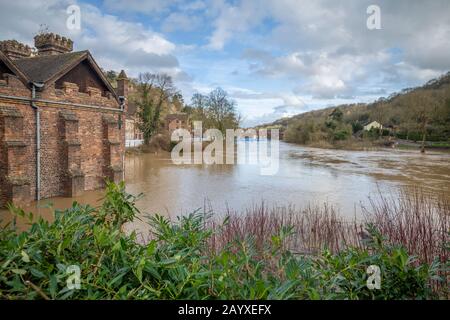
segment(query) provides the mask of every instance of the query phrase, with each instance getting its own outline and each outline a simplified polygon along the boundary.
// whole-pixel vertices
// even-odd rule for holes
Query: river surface
[[[416,151],[391,150],[362,152],[319,149],[311,148],[280,142],[279,151],[279,171],[274,175],[261,175],[261,168],[257,165],[244,164],[224,165],[177,165],[172,162],[169,153],[127,155],[125,172],[128,192],[135,194],[143,193],[143,198],[139,200],[138,205],[143,214],[160,214],[173,217],[191,212],[200,208],[212,208],[215,212],[223,213],[228,209],[240,211],[263,202],[270,206],[281,206],[292,205],[296,207],[303,207],[307,205],[322,205],[326,203],[332,205],[344,216],[351,217],[360,215],[360,205],[368,204],[368,199],[379,194],[394,194],[403,187],[420,186],[432,193],[442,193],[450,195],[450,153],[430,152],[424,155]],[[47,218],[51,215],[47,205],[51,202],[55,208],[69,207],[74,200],[83,203],[97,204],[102,195],[102,191],[93,191],[76,198],[54,198],[36,202],[25,208]],[[8,220],[9,214],[3,210],[0,215],[3,220]],[[138,221],[132,224],[135,229],[141,229],[142,222]],[[240,142],[240,148],[245,147],[245,142]]]

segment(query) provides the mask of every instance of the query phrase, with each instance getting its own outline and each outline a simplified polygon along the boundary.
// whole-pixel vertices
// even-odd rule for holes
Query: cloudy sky
[[[206,93],[218,86],[224,88],[237,103],[238,109],[245,119],[244,125],[251,125],[318,108],[344,103],[367,102],[407,87],[419,85],[450,70],[450,0],[444,0],[349,0],[345,1],[327,0],[149,0],[13,0],[0,0],[0,39],[16,39],[30,45],[41,24],[48,26],[49,30],[74,39],[75,50],[89,49],[103,69],[126,70],[129,76],[136,76],[142,71],[163,72],[172,75],[188,103],[194,92]],[[69,30],[65,24],[69,16],[66,11],[70,4],[77,4],[81,9],[81,29]],[[367,25],[369,5],[378,5],[381,10],[381,29],[369,30]]]

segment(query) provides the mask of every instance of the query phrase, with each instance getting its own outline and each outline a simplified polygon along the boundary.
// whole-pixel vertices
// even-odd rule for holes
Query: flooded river
[[[237,211],[259,204],[263,201],[270,206],[280,206],[291,205],[302,207],[308,204],[319,205],[327,203],[336,207],[342,215],[352,217],[360,213],[360,204],[368,203],[368,197],[380,193],[391,194],[405,186],[421,186],[432,193],[443,192],[450,195],[450,153],[429,152],[424,155],[416,151],[391,150],[363,152],[330,150],[310,148],[280,142],[279,171],[273,176],[261,176],[259,166],[246,164],[224,165],[176,165],[171,162],[170,153],[126,155],[126,179],[128,191],[135,194],[143,193],[144,197],[138,203],[140,210],[150,214],[157,213],[174,216],[191,212],[199,208],[211,207],[217,212],[224,212],[227,207]],[[50,202],[57,208],[69,207],[73,200],[84,203],[96,204],[102,195],[102,191],[94,191],[74,199],[66,198],[54,198],[35,203],[25,209],[49,217],[49,210],[44,206]],[[4,220],[9,214],[3,210],[0,215]],[[135,222],[135,228],[140,229],[139,222]]]

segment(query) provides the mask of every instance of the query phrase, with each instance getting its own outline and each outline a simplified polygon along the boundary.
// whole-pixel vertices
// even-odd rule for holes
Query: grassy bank
[[[305,143],[298,142],[292,141],[286,141],[289,142],[294,143],[306,146],[315,148],[330,149],[342,150],[357,151],[371,151],[380,150],[386,147],[382,141],[375,141],[352,139],[347,140],[332,142],[332,143],[328,141],[324,140],[317,141]]]
[[[408,141],[392,139],[391,140],[385,139],[376,139],[372,140],[368,139],[360,139],[352,137],[346,140],[330,142],[325,140],[322,140],[304,143],[300,141],[290,140],[284,140],[287,142],[315,148],[330,149],[356,151],[367,151],[388,150],[397,149],[402,150],[421,151],[421,144],[414,141]],[[429,151],[444,152],[446,153],[450,151],[450,143],[445,141],[441,142],[434,142],[426,141],[425,149]]]
[[[147,217],[153,231],[145,244],[139,244],[134,233],[128,235],[122,232],[123,224],[135,219],[138,211],[134,205],[136,198],[126,193],[123,185],[109,184],[103,204],[97,208],[76,204],[63,211],[55,211],[55,220],[51,223],[41,219],[31,225],[29,230],[19,234],[13,223],[0,230],[0,299],[426,299],[447,298],[448,228],[449,204],[443,200],[436,201],[418,192],[415,196],[392,204],[387,198],[374,203],[364,222],[346,222],[340,219],[331,207],[296,210],[292,208],[270,209],[263,206],[253,208],[242,214],[228,212],[223,219],[199,212],[170,221],[160,216]],[[78,265],[81,271],[81,290],[67,289],[66,282],[68,278],[67,267],[71,265]],[[381,288],[376,291],[367,288],[367,267],[377,265],[381,272]],[[28,216],[21,209],[11,208],[19,216]]]

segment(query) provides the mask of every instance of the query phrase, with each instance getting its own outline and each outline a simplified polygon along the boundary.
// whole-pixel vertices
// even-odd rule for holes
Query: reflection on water
[[[343,215],[352,216],[359,214],[359,203],[367,203],[368,196],[377,194],[379,189],[382,193],[392,192],[403,186],[421,186],[432,192],[438,191],[450,194],[450,154],[429,152],[423,156],[420,152],[392,150],[364,152],[328,150],[308,148],[280,142],[280,160],[278,173],[273,176],[261,176],[259,166],[246,164],[234,165],[173,165],[168,153],[154,154],[128,155],[126,161],[126,179],[128,191],[135,194],[143,193],[144,197],[137,203],[142,212],[152,214],[156,213],[173,216],[190,212],[196,209],[211,205],[216,212],[224,212],[227,207],[238,210],[249,207],[262,201],[270,205],[285,205],[290,204],[301,207],[309,203],[320,205],[325,202],[335,205]],[[48,217],[48,209],[36,208],[49,201],[57,208],[68,207],[74,199],[65,198],[54,198],[26,208]],[[75,199],[80,202],[95,204],[102,196],[102,191],[87,192],[81,197]],[[141,229],[141,222],[135,221],[133,228]],[[5,217],[9,215],[2,211],[1,216]]]

